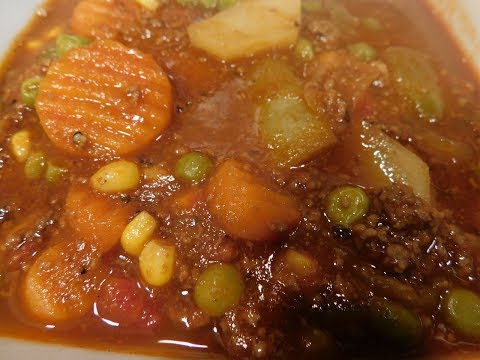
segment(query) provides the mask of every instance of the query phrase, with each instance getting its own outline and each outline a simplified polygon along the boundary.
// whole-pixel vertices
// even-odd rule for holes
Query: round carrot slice
[[[41,84],[35,105],[42,127],[52,142],[72,155],[97,157],[128,154],[139,150],[159,136],[170,122],[172,102],[171,85],[165,73],[152,57],[134,49],[129,48],[113,40],[94,41],[90,46],[73,49],[52,65]]]

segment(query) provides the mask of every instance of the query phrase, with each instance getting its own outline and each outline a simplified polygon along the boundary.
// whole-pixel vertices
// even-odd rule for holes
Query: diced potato
[[[152,12],[157,10],[161,4],[161,0],[136,0],[136,2],[146,9]]]
[[[318,264],[316,260],[308,255],[302,252],[295,250],[291,249],[287,249],[284,255],[284,262],[287,269],[291,271],[295,274],[304,277],[313,275],[317,272],[318,268]]]
[[[91,177],[90,182],[91,186],[96,190],[102,193],[119,193],[135,189],[140,184],[140,172],[137,165],[135,163],[123,160],[119,160],[108,164],[101,168]]]
[[[438,84],[438,77],[435,71],[425,56],[418,51],[403,47],[390,47],[384,53],[383,57],[390,71],[394,81],[394,85],[400,95],[404,96],[414,103],[417,109],[422,116],[429,118],[438,118],[442,117],[444,110],[444,104],[441,90]]]
[[[48,324],[56,323],[80,317],[91,310],[95,297],[95,289],[96,285],[95,272],[92,268],[97,259],[93,248],[82,243],[69,242],[68,239],[48,249],[40,255],[29,269],[24,278],[21,289],[23,304],[28,314],[36,320]]]
[[[27,130],[21,130],[12,135],[10,142],[10,148],[12,153],[18,162],[25,162],[30,154],[31,150],[31,145],[30,132]]]
[[[250,77],[253,82],[248,91],[255,97],[262,99],[269,99],[273,93],[276,96],[301,96],[303,92],[302,83],[296,76],[288,63],[280,60],[275,60],[269,58],[259,63],[255,68]]]
[[[364,176],[370,183],[370,185],[378,187],[387,186],[394,182],[399,182],[411,187],[416,195],[428,202],[430,201],[430,182],[429,167],[421,158],[398,142],[379,130],[364,124],[357,135],[360,142],[359,151],[361,166]]]
[[[176,249],[174,245],[166,244],[156,240],[152,240],[145,245],[139,256],[139,266],[143,279],[149,284],[155,286],[162,286],[169,282],[173,276],[176,256]]]
[[[316,117],[301,98],[287,96],[289,97],[281,97],[264,102],[260,107],[258,114],[258,121],[260,134],[266,146],[270,150],[275,162],[280,166],[298,166],[303,164],[317,154],[332,145],[336,142],[336,138],[326,121],[318,114]]]
[[[193,45],[223,60],[232,60],[274,48],[283,48],[295,43],[298,35],[301,18],[301,0],[246,0],[218,13],[212,17],[189,26],[188,33]]]
[[[121,239],[121,244],[124,250],[130,255],[139,256],[146,243],[150,240],[157,226],[157,220],[146,211],[142,211],[128,224],[123,232]]]
[[[219,166],[210,180],[207,190],[208,197],[207,204],[210,212],[214,218],[228,234],[251,241],[263,241],[273,239],[280,233],[290,230],[297,225],[300,220],[300,213],[298,209],[298,205],[293,198],[274,191],[261,184],[257,178],[243,168],[242,164],[234,160],[228,160]]]

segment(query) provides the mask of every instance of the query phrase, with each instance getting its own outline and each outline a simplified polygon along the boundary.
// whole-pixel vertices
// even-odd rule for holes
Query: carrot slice
[[[253,241],[261,241],[273,239],[278,233],[290,230],[300,221],[300,214],[297,203],[291,197],[271,190],[261,184],[257,178],[243,168],[242,164],[234,160],[228,160],[220,165],[210,180],[207,190],[208,196],[207,204],[209,211],[227,233],[234,236]]]
[[[80,317],[88,312],[92,307],[95,297],[96,289],[98,285],[97,272],[94,266],[98,258],[93,248],[80,242],[63,241],[43,252],[31,266],[26,274],[21,287],[21,294],[25,310],[36,320],[46,323],[56,323]]]
[[[83,240],[93,246],[102,253],[106,252],[119,243],[122,233],[128,222],[132,212],[129,206],[115,200],[97,195],[92,192],[86,187],[74,186],[70,191],[66,200],[65,210],[66,218],[71,227],[78,233]]]
[[[121,31],[130,28],[135,27],[137,17],[134,15],[139,13],[140,9],[135,0],[82,0],[75,8],[72,15],[71,26],[73,33],[89,38],[104,39],[111,39],[116,38]]]
[[[168,126],[171,116],[172,99],[170,82],[161,68],[151,56],[125,46],[112,40],[94,41],[90,46],[71,50],[51,66],[45,78],[41,83],[35,106],[42,126],[49,138],[60,148],[74,155],[83,156],[121,155],[137,151],[155,139]]]

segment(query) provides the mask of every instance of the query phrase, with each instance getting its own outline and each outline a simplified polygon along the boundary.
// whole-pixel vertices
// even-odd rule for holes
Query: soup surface
[[[119,351],[190,358],[194,356],[287,359],[432,356],[455,352],[480,350],[480,242],[479,90],[446,37],[417,1],[329,0],[164,0],[57,0],[46,3],[26,32],[18,39],[4,66],[1,78],[0,151],[0,334]],[[412,8],[406,12],[398,8],[401,3]]]

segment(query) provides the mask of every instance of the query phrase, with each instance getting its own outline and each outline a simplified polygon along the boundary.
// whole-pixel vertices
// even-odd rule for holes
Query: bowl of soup
[[[404,357],[408,358],[473,357],[480,349],[480,263],[479,76],[480,30],[475,27],[478,5],[473,1],[286,0],[51,0],[47,2],[23,1],[13,16],[7,5],[0,5],[4,33],[0,47],[5,55],[0,74],[0,283],[0,349],[3,358],[94,359],[176,358],[233,359],[249,358],[280,359]]]

